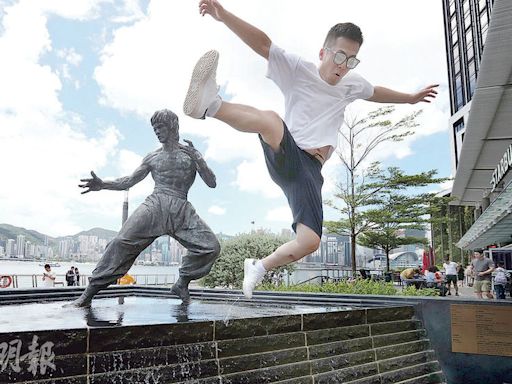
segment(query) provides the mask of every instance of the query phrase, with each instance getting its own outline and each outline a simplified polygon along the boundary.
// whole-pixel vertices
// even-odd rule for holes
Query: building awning
[[[483,198],[490,193],[492,188],[491,184],[492,174],[512,141],[512,0],[496,0],[493,7],[491,19],[483,53],[479,75],[470,110],[452,191],[453,200],[451,204],[479,206]]]
[[[499,243],[510,242],[512,233],[512,183],[509,183],[500,194],[482,214],[478,218],[472,226],[456,244],[457,248],[470,249],[484,248],[490,244]]]

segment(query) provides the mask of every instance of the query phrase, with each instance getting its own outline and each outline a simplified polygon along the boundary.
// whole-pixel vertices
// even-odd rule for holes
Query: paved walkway
[[[473,290],[473,287],[469,287],[465,285],[461,287],[460,286],[458,287],[459,291],[459,296],[455,296],[455,292],[453,286],[451,288],[451,295],[448,295],[444,297],[439,297],[443,299],[452,300],[450,299],[456,300],[460,298],[468,299],[472,298],[477,299],[476,295]],[[509,293],[507,290],[506,295],[506,301],[512,302],[512,298],[511,298]],[[497,301],[496,297],[491,301]],[[485,298],[482,300],[490,300],[486,298]]]

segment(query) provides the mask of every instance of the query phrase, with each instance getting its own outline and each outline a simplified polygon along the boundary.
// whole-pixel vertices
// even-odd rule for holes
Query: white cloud
[[[256,193],[265,198],[283,197],[280,190],[269,178],[256,135],[240,133],[215,120],[198,121],[182,116],[181,107],[194,63],[203,52],[214,47],[221,53],[217,78],[234,102],[249,104],[261,109],[271,109],[283,115],[283,99],[277,87],[265,77],[266,63],[248,48],[222,24],[198,15],[196,2],[151,0],[146,11],[137,0],[112,1],[108,0],[58,0],[6,2],[1,8],[0,47],[0,159],[2,180],[6,181],[0,190],[0,209],[3,221],[46,231],[50,234],[66,234],[86,227],[92,223],[118,223],[123,196],[114,192],[91,193],[81,196],[76,185],[86,170],[93,169],[104,177],[130,174],[139,164],[142,154],[120,148],[122,133],[108,118],[99,123],[63,107],[61,89],[65,80],[74,86],[79,98],[84,84],[97,82],[100,89],[99,100],[104,107],[98,115],[108,111],[120,112],[127,118],[149,117],[155,109],[170,108],[179,114],[182,137],[196,136],[206,144],[205,157],[223,166],[233,167],[233,186],[239,190]],[[408,92],[437,81],[443,85],[437,102],[424,106],[421,127],[414,139],[380,148],[375,159],[383,160],[393,156],[412,157],[411,142],[447,129],[448,109],[441,5],[430,1],[396,0],[392,2],[325,0],[310,7],[287,0],[262,0],[257,4],[247,1],[224,0],[223,6],[265,31],[277,44],[314,62],[329,27],[337,22],[351,20],[362,27],[366,39],[360,53],[362,62],[358,71],[374,83]],[[90,57],[71,45],[55,53],[65,63],[56,68],[41,64],[41,59],[55,48],[46,25],[48,17],[54,16],[82,22],[101,18],[102,31],[91,44],[101,53],[99,57]],[[339,165],[333,157],[324,168],[324,193],[334,190],[334,176]],[[148,178],[130,191],[130,198],[137,201],[150,191],[152,181]],[[77,68],[98,61],[93,78],[75,78]],[[371,103],[358,103],[352,107],[361,113],[379,106]],[[397,113],[402,114],[419,106],[400,106]],[[108,164],[114,164],[114,169],[105,170]],[[342,9],[342,14],[332,9]]]
[[[432,193],[436,193],[448,191],[452,191],[451,190],[453,186],[453,180],[447,180],[437,185],[437,187],[432,191],[431,191]],[[451,174],[450,177],[453,177]]]
[[[102,90],[102,102],[109,106],[146,115],[163,106],[169,107],[181,115],[181,106],[194,63],[203,52],[213,47],[221,53],[217,78],[225,87],[226,92],[233,95],[233,101],[283,113],[282,97],[275,85],[265,77],[266,69],[265,61],[252,52],[224,26],[208,17],[202,18],[197,14],[197,7],[187,3],[173,3],[161,0],[153,0],[149,6],[147,15],[132,25],[118,28],[113,39],[103,50],[100,66],[96,70],[96,78]],[[380,18],[368,17],[368,3],[363,2],[344,7],[343,20],[332,9],[343,5],[336,1],[324,1],[313,7],[299,7],[295,2],[284,0],[279,2],[263,1],[256,7],[248,2],[226,0],[223,6],[260,27],[278,44],[315,62],[322,41],[329,26],[337,22],[352,19],[362,27],[366,39],[360,54],[362,59],[361,72],[375,83],[405,91],[413,91],[434,82],[446,83],[445,60],[439,60],[439,54],[425,55],[425,49],[440,52],[445,51],[442,28],[441,6],[433,7],[426,2],[411,4],[405,0],[395,1],[392,6],[396,11],[392,20],[387,19],[385,29]],[[261,155],[255,135],[240,134],[214,120],[196,121],[181,116],[182,132],[195,134],[207,139],[206,157],[221,162],[236,160],[248,160],[238,167],[245,169]],[[402,115],[423,106],[427,112],[419,119],[421,127],[415,137],[397,144],[384,144],[375,159],[381,160],[391,157],[403,158],[412,155],[411,143],[423,136],[445,130],[448,113],[446,103],[435,103],[430,105],[397,107],[397,113]],[[380,12],[390,13],[390,5],[371,2],[372,13],[376,15]],[[243,175],[238,174],[235,184],[242,190],[259,190],[248,184]],[[359,114],[380,106],[372,103],[359,103],[352,108]],[[288,30],[294,26],[309,25],[307,32],[299,28],[291,35]],[[421,10],[422,19],[402,16],[408,12],[416,15]],[[186,39],[171,39],[193,29]],[[438,98],[447,98],[447,91],[444,86]],[[181,15],[170,23],[168,18],[173,15]],[[288,23],[275,22],[286,18],[293,20]],[[432,20],[436,20],[436,28],[432,27]],[[416,33],[403,33],[412,30]]]
[[[293,220],[293,216],[292,216],[290,208],[287,206],[281,206],[283,207],[276,208],[268,211],[265,218],[266,220],[276,222],[291,223]]]
[[[208,207],[208,212],[211,214],[220,216],[225,215],[226,211],[226,209],[216,205],[215,205]]]
[[[2,19],[3,33],[0,37],[0,106],[0,164],[3,183],[0,192],[0,210],[3,222],[42,230],[51,235],[69,234],[83,229],[81,219],[86,215],[111,211],[112,201],[81,198],[77,185],[84,169],[102,169],[110,157],[115,156],[120,134],[115,127],[100,127],[97,137],[89,137],[82,133],[82,120],[76,115],[63,110],[59,97],[61,83],[56,72],[48,66],[39,64],[40,57],[51,50],[51,42],[46,25],[48,15],[52,10],[59,9],[58,14],[80,19],[86,16],[95,5],[90,2],[60,2],[53,1],[39,2],[22,1],[6,8]]]
[[[145,16],[144,12],[141,8],[140,4],[140,0],[123,0],[120,9],[119,8],[118,13],[115,17],[111,18],[114,23],[127,23],[139,20]]]
[[[66,62],[74,66],[78,66],[81,62],[83,58],[82,55],[78,54],[73,47],[68,49],[62,49],[57,51],[57,56],[61,58],[65,59]]]
[[[253,161],[244,160],[236,169],[236,178],[233,184],[241,191],[255,193],[267,198],[276,198],[280,197],[284,194],[280,189],[271,179],[266,168],[265,162],[261,158]]]

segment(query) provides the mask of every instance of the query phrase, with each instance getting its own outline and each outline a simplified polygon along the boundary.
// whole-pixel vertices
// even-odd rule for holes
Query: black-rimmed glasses
[[[336,65],[340,65],[346,62],[346,65],[348,69],[354,69],[360,62],[361,61],[355,57],[357,56],[352,56],[348,57],[343,51],[334,51],[331,49],[326,47],[323,49],[333,53],[333,61]]]

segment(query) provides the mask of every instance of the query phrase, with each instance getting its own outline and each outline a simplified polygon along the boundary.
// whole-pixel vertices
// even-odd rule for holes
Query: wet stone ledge
[[[211,384],[259,384],[276,382],[288,384],[314,383],[334,383],[358,380],[370,382],[378,377],[379,382],[394,382],[404,374],[426,376],[438,367],[433,355],[425,351],[430,347],[420,323],[412,319],[415,308],[408,306],[399,307],[343,309],[326,308],[315,313],[310,312],[245,318],[203,320],[187,315],[186,321],[160,324],[125,325],[101,321],[99,326],[74,329],[0,333],[0,375],[0,383],[63,384],[128,384],[137,383],[160,384],[166,383]],[[275,309],[266,311],[275,315]]]

